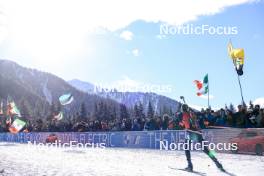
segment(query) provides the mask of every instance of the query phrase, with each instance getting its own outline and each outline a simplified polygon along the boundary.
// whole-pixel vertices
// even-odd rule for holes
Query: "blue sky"
[[[0,58],[13,60],[24,66],[36,68],[53,73],[67,80],[75,78],[93,83],[114,84],[148,85],[171,86],[173,91],[160,93],[177,100],[183,94],[191,105],[206,106],[208,100],[196,96],[196,90],[192,80],[202,79],[205,74],[209,73],[210,93],[213,97],[211,103],[213,107],[220,107],[230,103],[239,104],[241,100],[237,79],[231,60],[227,54],[227,43],[231,38],[234,48],[245,48],[245,57],[244,74],[241,78],[245,101],[254,100],[263,96],[264,76],[264,59],[262,58],[264,33],[264,1],[252,2],[234,0],[234,4],[221,4],[218,0],[219,5],[202,4],[187,13],[177,13],[173,16],[174,10],[167,6],[162,10],[156,11],[150,7],[150,17],[146,11],[135,10],[127,14],[123,10],[124,18],[109,15],[110,20],[100,20],[100,16],[89,16],[87,23],[97,25],[91,22],[98,21],[100,27],[92,31],[79,24],[86,24],[85,13],[81,14],[80,6],[76,6],[76,11],[65,8],[64,16],[57,16],[58,9],[47,6],[52,13],[47,15],[37,11],[37,7],[28,10],[28,15],[23,11],[19,14],[15,14],[16,8],[7,2],[3,4],[3,15],[2,26],[6,25],[7,35],[3,36],[0,46]],[[160,33],[160,25],[165,23],[170,24],[174,23],[197,26],[205,25],[216,26],[237,26],[238,35],[188,35],[178,34],[159,37]],[[32,13],[36,13],[38,18],[32,19]],[[182,4],[178,5],[175,11],[180,10]],[[78,14],[80,10],[80,15],[67,15],[71,13]],[[166,8],[168,8],[168,15],[162,13],[167,13]],[[27,2],[34,6],[33,2]],[[136,17],[132,15],[139,13]],[[83,20],[78,24],[79,19]],[[184,9],[187,4],[183,4]]]

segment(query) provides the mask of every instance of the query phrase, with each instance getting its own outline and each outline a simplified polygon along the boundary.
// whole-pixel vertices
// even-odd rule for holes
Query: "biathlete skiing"
[[[197,127],[196,123],[192,120],[188,105],[185,102],[184,97],[181,97],[182,100],[183,98],[184,103],[181,108],[182,112],[182,120],[180,123],[180,124],[187,132],[187,139],[185,139],[185,142],[190,144],[191,144],[193,138],[195,138],[199,144],[200,142],[201,146],[203,141],[204,141],[202,134]],[[203,146],[202,148],[203,152],[209,156],[215,164],[221,171],[226,172],[222,165],[212,153],[207,146]],[[187,161],[188,165],[184,170],[191,172],[193,172],[193,165],[191,159],[191,155],[190,148],[186,148],[188,149],[185,149],[185,154]]]

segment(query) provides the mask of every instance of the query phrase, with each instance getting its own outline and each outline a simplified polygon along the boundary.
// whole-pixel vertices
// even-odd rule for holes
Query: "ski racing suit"
[[[191,141],[192,143],[192,138],[195,138],[199,144],[200,143],[202,146],[202,141],[204,141],[203,137],[201,132],[197,131],[197,128],[192,125],[195,123],[191,123],[192,121],[191,117],[189,112],[183,112],[182,116],[182,120],[181,124],[184,129],[186,130],[188,138],[184,140],[187,144],[188,142],[190,147]],[[204,146],[203,148],[203,152],[209,156],[215,164],[221,171],[225,171],[223,168],[222,164],[220,163],[219,162],[215,156],[213,155],[212,154],[207,146]],[[193,169],[193,165],[191,159],[191,155],[190,148],[186,149],[188,150],[185,150],[185,154],[188,164],[187,168],[185,169],[192,171]]]

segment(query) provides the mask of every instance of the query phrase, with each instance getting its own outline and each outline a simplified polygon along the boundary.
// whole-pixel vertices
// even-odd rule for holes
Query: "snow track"
[[[0,143],[0,174],[4,176],[76,176],[74,175],[83,176],[173,176],[196,175],[194,174],[170,169],[168,166],[180,168],[184,168],[186,164],[184,152],[180,151],[165,151],[141,149],[125,149],[121,148],[93,149],[78,149],[47,147],[40,147],[24,144]],[[244,155],[217,154],[217,156],[227,170],[232,173],[238,176],[261,176],[264,172],[264,157]],[[220,172],[205,154],[193,151],[192,156],[194,166],[194,170],[205,173],[209,176],[216,176],[227,175]],[[1,169],[5,169],[2,174]]]

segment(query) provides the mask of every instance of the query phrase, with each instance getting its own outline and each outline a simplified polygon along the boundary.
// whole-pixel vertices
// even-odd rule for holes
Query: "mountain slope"
[[[68,81],[68,83],[79,90],[84,91],[82,92],[93,93],[94,91],[94,85],[90,83],[82,81],[77,79],[73,79],[73,80]]]
[[[71,104],[66,106],[64,109],[67,113],[67,115],[74,115],[80,111],[81,104],[84,102],[88,113],[92,113],[94,108],[94,104],[98,102],[104,102],[118,107],[118,103],[111,100],[100,97],[96,95],[91,95],[78,90],[70,85],[62,79],[52,74],[43,72],[33,69],[26,68],[19,65],[14,62],[7,60],[0,60],[0,100],[6,100],[9,95],[14,99],[21,111],[28,111],[24,113],[24,115],[33,118],[46,117],[50,113],[49,110],[52,103],[58,104],[58,98],[63,94],[71,92],[74,97],[74,100]]]
[[[140,102],[142,103],[144,108],[145,112],[147,111],[148,104],[150,101],[156,113],[158,113],[158,114],[162,111],[168,111],[170,110],[174,112],[178,110],[179,106],[179,102],[176,101],[167,97],[153,93],[132,92],[128,92],[108,91],[102,91],[98,92],[94,91],[94,86],[90,83],[85,82],[75,79],[70,81],[69,80],[69,84],[78,89],[86,92],[95,94],[105,98],[112,99],[127,106],[131,108],[132,107],[136,104]]]

